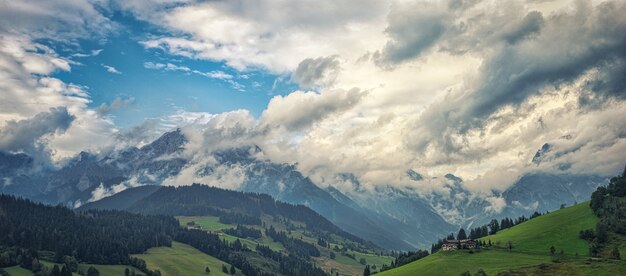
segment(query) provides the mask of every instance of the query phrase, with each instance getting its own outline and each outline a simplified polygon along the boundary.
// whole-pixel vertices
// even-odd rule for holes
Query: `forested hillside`
[[[238,268],[246,275],[326,275],[324,271],[316,267],[305,258],[289,255],[287,256],[269,249],[264,252],[256,251],[241,246],[240,242],[230,242],[222,239],[216,234],[200,230],[181,228],[179,222],[171,216],[134,214],[123,211],[103,210],[93,210],[77,213],[64,207],[52,207],[13,197],[1,195],[0,200],[0,263],[0,268],[18,265],[22,267],[44,275],[52,272],[43,268],[40,261],[44,260],[62,264],[64,268],[77,271],[79,263],[108,264],[118,264],[131,265],[150,275],[160,275],[160,271],[150,271],[143,260],[131,257],[130,254],[140,254],[153,247],[171,246],[173,240],[188,244],[205,253],[232,264]],[[275,271],[267,270],[264,263],[277,263],[279,269]],[[249,262],[251,258],[257,260],[253,263]]]
[[[143,196],[136,195],[146,190],[133,191],[139,188],[132,188],[102,200],[84,205],[78,210],[87,210],[95,207],[109,209],[127,205],[126,211],[144,214],[160,214],[176,216],[183,226],[193,229],[199,229],[220,235],[221,239],[226,239],[239,247],[250,249],[276,262],[287,262],[286,257],[295,257],[303,259],[322,267],[325,271],[346,274],[361,273],[366,264],[382,264],[390,261],[389,252],[342,230],[314,211],[303,205],[294,205],[274,200],[270,195],[241,192],[195,184],[190,186],[172,187],[162,187],[156,191],[149,191]],[[136,198],[135,202],[127,202],[128,198]]]

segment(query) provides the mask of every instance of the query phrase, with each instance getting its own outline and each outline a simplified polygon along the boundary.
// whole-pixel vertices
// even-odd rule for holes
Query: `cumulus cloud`
[[[48,153],[55,162],[85,149],[107,144],[108,135],[116,131],[112,123],[89,108],[90,98],[86,87],[71,83],[67,83],[53,76],[56,72],[70,72],[75,62],[68,57],[63,56],[48,46],[47,42],[64,47],[69,51],[74,51],[79,39],[94,38],[99,39],[117,28],[115,24],[101,14],[93,3],[86,1],[21,1],[3,3],[3,7],[0,11],[0,93],[2,97],[0,104],[0,127],[5,133],[17,122],[21,122],[51,112],[51,108],[56,108],[56,115],[61,110],[73,118],[73,123],[52,135],[43,135],[44,139],[39,139],[40,148],[50,149]],[[90,54],[95,56],[100,51],[95,51]],[[23,142],[30,144],[29,139]]]
[[[65,107],[52,108],[47,112],[40,113],[31,118],[18,121],[13,120],[6,122],[5,126],[0,131],[0,149],[4,151],[15,152],[23,152],[33,156],[46,159],[39,161],[46,161],[48,152],[45,144],[42,138],[47,135],[59,134],[65,132],[70,126],[75,117],[69,114]]]
[[[168,183],[214,182],[235,187],[242,181],[239,168],[216,168],[221,176],[209,179],[199,171],[212,151],[244,145],[259,145],[263,150],[263,158],[294,164],[319,185],[334,185],[348,191],[354,188],[351,182],[336,176],[345,172],[359,180],[359,191],[372,191],[387,185],[444,195],[450,188],[444,181],[427,179],[415,183],[405,173],[410,167],[424,176],[451,173],[465,178],[464,187],[489,201],[488,212],[498,213],[503,209],[502,200],[490,192],[506,190],[520,175],[537,170],[550,172],[612,174],[623,167],[626,137],[625,113],[626,32],[625,4],[618,1],[582,2],[556,1],[552,3],[513,1],[504,5],[491,1],[365,1],[355,6],[352,1],[319,2],[315,1],[167,1],[113,1],[113,5],[159,27],[164,32],[146,37],[141,43],[147,50],[199,60],[221,61],[226,64],[224,71],[205,72],[175,63],[145,62],[146,69],[181,73],[219,79],[237,88],[237,73],[253,69],[289,77],[300,87],[288,95],[272,97],[259,119],[244,110],[215,114],[180,110],[164,118],[150,120],[134,129],[120,132],[118,141],[142,144],[151,138],[144,134],[181,126],[189,141],[185,154],[192,162],[180,177],[170,179]],[[6,31],[0,41],[0,88],[8,101],[0,102],[2,122],[23,120],[57,106],[65,106],[76,119],[63,135],[55,135],[49,142],[67,155],[81,145],[67,135],[91,137],[100,131],[115,133],[105,115],[117,105],[115,101],[93,111],[88,108],[88,89],[49,77],[53,71],[71,71],[72,62],[28,36]],[[554,146],[539,165],[529,165],[535,152],[546,142]],[[91,8],[76,8],[83,15],[91,15]],[[18,27],[23,29],[38,25],[26,22]],[[106,30],[115,27],[102,18]]]
[[[366,33],[372,33],[367,27],[372,21],[384,20],[384,15],[379,12],[387,9],[384,3],[370,0],[361,2],[357,5],[350,1],[335,1],[331,3],[320,3],[316,1],[294,2],[284,2],[268,0],[260,1],[236,0],[238,1],[189,3],[177,5],[156,2],[149,5],[129,5],[122,3],[120,5],[138,15],[145,20],[173,31],[185,33],[189,36],[176,36],[166,35],[144,41],[144,46],[151,49],[158,48],[177,55],[226,62],[229,66],[241,70],[249,68],[264,68],[272,72],[286,72],[295,68],[303,59],[346,53],[350,53],[351,49],[342,46],[349,41],[352,47],[360,47],[374,40],[357,42],[355,38],[361,38]]]
[[[352,89],[347,91],[330,91],[323,93],[297,91],[285,96],[277,96],[271,99],[267,108],[261,116],[262,123],[272,127],[283,126],[288,129],[299,129],[310,125],[331,115],[336,112],[342,112],[356,105],[366,93],[356,89]]]
[[[450,19],[451,14],[447,12],[445,4],[438,4],[418,2],[414,4],[399,4],[393,5],[389,14],[389,24],[385,32],[388,35],[389,39],[382,51],[376,55],[376,62],[383,66],[392,65],[416,58],[422,53],[432,47],[445,32]]]
[[[17,34],[16,33],[28,34],[30,37],[58,40],[75,39],[83,37],[90,37],[94,35],[103,35],[117,28],[116,24],[98,12],[98,7],[94,6],[90,1],[85,0],[69,1],[65,0],[61,1],[49,1],[28,0],[24,1],[12,1],[4,2],[0,11],[0,32]]]
[[[487,1],[395,1],[391,2],[368,1],[357,7],[343,0],[332,4],[316,4],[263,1],[252,3],[243,1],[201,2],[169,1],[147,5],[132,2],[119,4],[142,19],[173,32],[150,37],[141,43],[149,50],[159,49],[173,55],[224,62],[234,70],[264,70],[277,74],[291,73],[292,81],[309,92],[297,90],[287,95],[274,97],[257,120],[243,111],[225,114],[210,114],[199,112],[180,112],[167,119],[172,126],[194,124],[183,130],[190,140],[189,154],[215,150],[218,146],[258,144],[263,148],[264,157],[278,162],[297,163],[299,168],[319,185],[335,185],[349,191],[353,186],[337,178],[338,174],[349,173],[360,181],[360,189],[374,191],[376,186],[411,187],[419,191],[443,192],[447,189],[444,181],[426,180],[415,183],[406,176],[407,169],[412,168],[424,175],[441,175],[453,173],[465,179],[464,187],[482,197],[490,197],[490,212],[500,213],[503,202],[490,192],[507,189],[520,175],[537,170],[556,172],[582,172],[609,174],[623,166],[624,124],[614,118],[624,117],[624,35],[624,4],[619,2],[575,3],[565,1],[550,3],[515,1],[503,5]],[[546,142],[555,146],[539,166],[529,164],[535,152]],[[145,63],[146,68],[191,73],[193,69],[165,63]],[[197,173],[191,168],[188,177]]]
[[[103,116],[120,109],[126,107],[130,105],[135,101],[135,97],[123,98],[119,98],[119,97],[114,99],[111,103],[107,104],[108,103],[103,103],[96,109],[97,113]]]
[[[488,213],[489,214],[498,214],[502,212],[507,205],[505,199],[501,197],[500,197],[491,196],[486,198],[486,199],[489,204],[485,209],[484,211]]]
[[[292,80],[299,84],[302,87],[325,86],[332,84],[335,80],[337,72],[339,69],[340,64],[336,56],[328,56],[330,57],[308,58],[300,62],[297,67],[292,76]]]

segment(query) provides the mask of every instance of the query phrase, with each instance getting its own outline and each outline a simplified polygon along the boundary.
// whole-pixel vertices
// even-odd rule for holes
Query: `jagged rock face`
[[[31,176],[32,172],[37,169],[32,158],[22,153],[14,154],[4,152],[0,152],[0,193],[12,194],[21,196],[30,197],[40,193],[41,187],[37,184],[38,182],[36,178]]]
[[[602,185],[608,184],[608,179],[604,177],[589,175],[575,175],[536,173],[523,176],[518,182],[509,189],[503,193],[503,197],[507,200],[508,212],[520,211],[537,210],[543,212],[558,209],[561,204],[571,205],[575,203],[589,200],[592,192]]]
[[[23,172],[32,164],[32,159],[22,154],[12,155],[0,152],[0,174],[10,185],[3,185],[0,191],[29,197],[42,202],[54,204],[62,203],[71,207],[75,201],[87,201],[94,190],[101,185],[105,188],[120,184],[134,176],[143,184],[159,184],[168,177],[178,174],[183,167],[187,164],[187,160],[177,155],[183,151],[187,140],[179,129],[165,134],[152,143],[140,148],[131,147],[121,152],[115,152],[108,156],[100,156],[86,152],[82,152],[61,168],[56,170],[40,170],[28,176]]]
[[[536,165],[539,165],[542,161],[545,156],[551,151],[552,147],[550,144],[546,143],[542,146],[542,148],[537,151],[533,158],[531,162]]]

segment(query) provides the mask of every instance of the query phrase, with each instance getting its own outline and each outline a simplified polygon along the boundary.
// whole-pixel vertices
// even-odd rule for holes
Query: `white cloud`
[[[91,192],[91,198],[86,202],[94,202],[99,200],[113,195],[123,191],[127,189],[144,185],[138,181],[137,177],[133,176],[128,180],[123,182],[109,187],[105,187],[102,183]],[[74,208],[78,208],[83,202],[76,202]]]
[[[620,3],[571,4],[565,1],[549,4],[514,1],[505,6],[494,2],[440,2],[418,1],[368,2],[346,9],[347,1],[308,7],[305,3],[228,1],[224,2],[183,3],[152,9],[161,16],[143,18],[178,34],[152,38],[143,42],[147,49],[162,49],[174,55],[225,62],[234,69],[243,71],[258,68],[277,73],[292,73],[292,80],[304,86],[314,86],[314,92],[293,91],[290,95],[273,97],[256,124],[239,132],[244,136],[236,141],[260,144],[268,158],[281,162],[297,163],[299,168],[321,185],[330,185],[336,172],[354,173],[366,188],[380,185],[415,186],[407,179],[405,170],[412,168],[430,175],[441,175],[451,172],[466,179],[467,188],[483,196],[508,187],[522,174],[536,170],[611,174],[622,168],[626,125],[618,120],[624,111],[623,87],[609,72],[622,72],[624,37],[616,34],[626,30],[624,19],[618,14],[626,8]],[[545,142],[553,142],[562,154],[536,167],[528,165],[534,154]],[[444,184],[433,181],[417,189],[436,190]],[[503,203],[496,196],[489,211],[500,212]],[[572,135],[573,139],[561,141],[563,135]]]
[[[84,53],[76,53],[71,55],[72,57],[81,58],[96,56],[97,56],[104,50],[102,49],[95,49],[97,50],[92,50],[91,52],[86,54]]]
[[[203,72],[198,70],[192,69],[186,66],[181,66],[170,63],[166,64],[162,63],[144,62],[144,68],[148,69],[170,71],[179,71],[202,76],[213,79],[218,79],[222,80],[231,85],[235,89],[241,91],[245,91],[245,86],[233,80],[234,76],[225,72],[218,70],[211,71],[207,72]]]
[[[118,27],[98,11],[91,2],[80,1],[14,1],[3,3],[0,13],[0,128],[7,131],[12,122],[37,120],[37,116],[53,108],[63,108],[69,116],[75,118],[66,130],[48,134],[37,141],[55,162],[87,148],[95,148],[109,143],[108,135],[116,131],[111,122],[99,116],[88,107],[90,100],[87,88],[79,85],[64,82],[51,75],[61,71],[70,72],[74,63],[69,57],[64,57],[39,41],[51,41],[56,44],[74,48],[78,39],[101,38]],[[97,55],[100,51],[94,50],[90,55]]]
[[[339,185],[335,174],[346,172],[357,176],[365,190],[378,186],[391,185],[438,193],[447,191],[442,181],[413,182],[406,177],[408,167],[427,175],[441,175],[451,172],[464,178],[467,189],[490,199],[489,212],[501,212],[501,198],[488,196],[492,190],[504,190],[524,173],[536,171],[596,173],[610,176],[623,167],[626,144],[626,124],[617,118],[626,117],[623,74],[626,70],[624,3],[615,2],[572,3],[568,1],[539,2],[449,1],[365,1],[356,5],[351,1],[190,1],[153,1],[118,1],[114,5],[166,31],[141,41],[145,48],[200,60],[222,61],[232,68],[205,72],[174,63],[144,62],[145,69],[175,72],[222,80],[238,90],[246,90],[237,80],[251,70],[261,70],[278,75],[276,82],[291,80],[312,91],[297,90],[287,95],[273,97],[259,119],[242,109],[221,114],[179,111],[161,120],[163,127],[182,127],[190,142],[185,154],[195,161],[179,178],[170,178],[169,183],[203,180],[228,185],[224,180],[242,182],[237,168],[221,168],[221,178],[208,179],[198,175],[196,166],[213,150],[226,147],[257,144],[264,150],[264,157],[279,162],[298,163],[298,168],[321,185]],[[0,123],[22,120],[62,105],[77,119],[65,133],[49,139],[57,156],[67,156],[81,147],[93,147],[98,135],[117,131],[103,114],[88,108],[88,89],[49,77],[55,71],[70,71],[72,62],[37,42],[28,32],[10,32],[4,28],[0,45],[0,89],[3,95]],[[74,32],[64,32],[57,23],[51,29],[67,35],[94,29],[101,33],[116,27],[104,17],[94,14],[95,9],[78,0],[75,7],[63,0],[59,6],[70,5],[59,17],[69,22],[88,22]],[[28,15],[34,20],[15,23],[18,29],[31,31],[52,15],[40,10],[42,16]],[[538,167],[529,163],[537,149],[547,142],[554,147]],[[9,4],[18,15],[22,7],[35,15],[38,7],[28,2]],[[37,30],[36,37],[46,36],[49,30]],[[79,11],[75,19],[68,11]],[[140,135],[139,143],[148,139]]]
[[[115,68],[115,67],[104,64],[101,64],[102,67],[106,69],[107,72],[114,74],[123,74]]]

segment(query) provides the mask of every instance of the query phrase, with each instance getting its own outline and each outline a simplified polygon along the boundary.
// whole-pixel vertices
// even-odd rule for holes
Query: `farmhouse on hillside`
[[[478,244],[476,240],[469,239],[466,239],[462,240],[447,240],[442,244],[441,249],[444,251],[449,251],[463,249],[474,249],[478,248]]]

